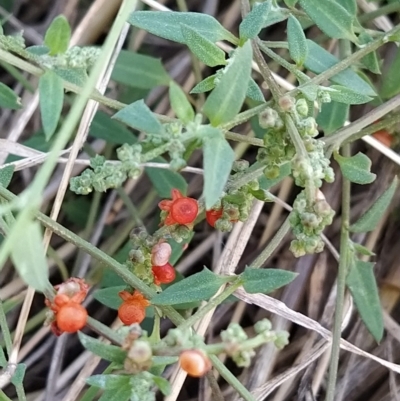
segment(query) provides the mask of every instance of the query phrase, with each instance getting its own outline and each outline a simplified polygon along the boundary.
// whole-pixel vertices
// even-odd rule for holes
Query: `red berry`
[[[215,227],[215,225],[216,221],[220,219],[222,217],[223,213],[223,209],[222,208],[220,209],[215,209],[207,210],[206,213],[206,219],[210,226]]]
[[[379,141],[383,144],[388,147],[391,147],[393,140],[393,136],[389,134],[386,130],[383,129],[378,131],[373,134],[373,137]]]
[[[185,225],[190,224],[194,222],[197,216],[198,212],[198,204],[196,200],[188,197],[184,197],[180,191],[176,189],[171,190],[172,200],[164,200],[159,203],[160,209],[168,212],[168,214],[164,221],[164,225],[171,225],[176,224]]]
[[[70,302],[60,307],[59,311],[56,314],[56,323],[58,328],[61,332],[74,333],[82,329],[86,324],[88,315],[86,310],[80,303]]]
[[[172,283],[171,282],[175,280],[176,274],[174,267],[171,264],[167,263],[165,265],[161,266],[154,266],[153,265],[152,270],[154,277],[154,282],[156,285]]]
[[[122,303],[118,310],[118,315],[123,324],[130,325],[136,323],[140,323],[144,320],[146,313],[144,307],[137,303],[133,301],[127,301]]]

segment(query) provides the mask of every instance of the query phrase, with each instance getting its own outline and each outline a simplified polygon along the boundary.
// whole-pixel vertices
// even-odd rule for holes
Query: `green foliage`
[[[90,385],[104,389],[117,389],[120,387],[126,386],[129,382],[129,376],[119,375],[113,374],[109,374],[105,375],[101,374],[99,375],[94,375],[86,379],[86,383]]]
[[[288,284],[294,280],[298,274],[288,271],[277,269],[256,269],[249,267],[247,267],[241,275],[241,279],[243,280],[243,287],[245,291],[252,294],[257,293],[262,293],[266,294],[274,291]]]
[[[216,75],[212,75],[204,79],[195,86],[190,92],[192,94],[202,93],[210,91],[215,88],[215,83]]]
[[[342,173],[346,178],[352,182],[363,185],[371,183],[376,179],[376,175],[370,172],[371,165],[371,161],[365,154],[359,153],[351,157],[344,157],[336,153],[335,156],[335,160],[339,163]]]
[[[378,343],[382,339],[384,327],[381,306],[376,281],[373,272],[374,263],[357,260],[355,260],[352,264],[349,272],[347,276],[346,283],[350,291],[362,319],[364,323]]]
[[[132,391],[131,385],[128,381],[128,383],[115,389],[108,389],[104,391],[102,395],[99,399],[99,401],[115,401],[116,399],[119,401],[127,401],[131,399]]]
[[[264,103],[265,103],[264,95],[263,94],[259,86],[254,80],[253,78],[250,78],[248,88],[245,96],[257,102]]]
[[[15,386],[23,385],[22,384],[25,376],[26,368],[26,364],[22,363],[18,363],[14,373],[11,379],[11,383]]]
[[[164,128],[154,115],[154,114],[148,107],[143,100],[139,100],[125,107],[113,115],[112,119],[113,118],[124,123],[125,124],[140,131],[143,131],[147,133],[160,135],[164,133]]]
[[[357,43],[357,39],[353,31],[354,16],[352,15],[338,3],[334,1],[304,0],[299,0],[299,3],[304,10],[317,26],[327,35],[332,38],[343,39],[347,39]]]
[[[122,286],[109,287],[97,290],[93,293],[93,297],[98,301],[104,305],[112,309],[117,310],[121,304],[123,300],[119,297],[118,293],[126,289],[126,285],[120,285]]]
[[[400,67],[400,47],[396,51],[395,57],[391,63],[389,68],[382,77],[382,86],[380,92],[380,96],[385,99],[388,99],[400,93],[400,81],[398,78]]]
[[[326,137],[327,136],[333,133],[338,129],[342,127],[347,119],[349,111],[349,106],[348,104],[331,101],[333,102],[323,104],[321,110],[316,119],[318,125],[324,132]]]
[[[153,297],[151,301],[153,305],[172,305],[190,302],[206,300],[212,297],[224,283],[228,282],[231,278],[219,276],[215,274],[206,268],[205,268],[200,272],[192,275],[168,287],[167,289]]]
[[[7,188],[11,181],[14,171],[15,167],[11,165],[12,166],[7,166],[0,169],[0,185],[4,187],[5,188]]]
[[[50,51],[50,55],[55,55],[67,52],[71,35],[71,29],[69,25],[68,21],[65,16],[59,15],[54,19],[49,27],[46,32],[44,40],[44,44],[47,46]]]
[[[220,40],[226,40],[232,43],[237,43],[237,38],[223,27],[216,19],[209,15],[191,12],[172,12],[150,11],[135,11],[129,17],[128,22],[132,25],[145,30],[159,37],[180,43],[186,44],[186,40],[181,30],[176,28],[183,24],[192,27],[197,33],[214,43]]]
[[[120,54],[119,54],[111,76],[112,79],[121,84],[131,87],[147,89],[151,89],[160,85],[168,85],[170,78],[160,59],[125,50],[121,50]]]
[[[19,109],[22,107],[21,100],[15,93],[13,90],[4,84],[0,82],[0,107],[4,108],[15,109]]]
[[[394,195],[397,188],[398,180],[396,176],[392,183],[374,203],[354,224],[350,226],[350,231],[355,232],[365,232],[372,231],[377,225],[385,213]]]
[[[288,19],[287,26],[287,34],[289,50],[290,56],[295,63],[299,67],[303,65],[306,59],[308,54],[308,50],[307,41],[304,32],[300,23],[294,16],[290,15]]]
[[[370,71],[375,74],[380,74],[381,72],[379,63],[376,52],[372,52],[365,56],[361,59],[361,63]],[[359,40],[362,45],[370,43],[373,39],[370,35],[365,32],[362,32],[359,36]]]
[[[239,27],[240,38],[243,42],[249,39],[254,39],[259,33],[267,24],[268,19],[271,7],[271,1],[266,1],[259,3],[255,3],[252,9],[245,17],[241,23]]]
[[[37,291],[42,292],[51,287],[48,278],[48,272],[47,263],[42,242],[42,235],[40,225],[37,221],[29,221],[21,231],[18,240],[14,245],[11,252],[11,258],[16,269],[22,280]]]
[[[39,99],[41,116],[43,127],[47,141],[51,138],[55,132],[60,118],[63,105],[64,93],[63,83],[61,78],[51,70],[47,70],[39,79]]]
[[[328,93],[330,94],[331,100],[341,103],[350,104],[362,104],[367,103],[373,99],[371,97],[364,94],[359,93],[340,85],[333,85],[329,88],[325,88],[325,90],[329,89]]]
[[[252,52],[251,45],[248,40],[243,47],[236,49],[228,66],[224,70],[220,77],[217,85],[207,99],[203,107],[204,114],[209,118],[212,125],[215,126],[228,122],[237,115],[241,108],[246,95],[251,70]]]
[[[169,85],[169,95],[171,106],[174,111],[176,115],[183,123],[187,123],[194,120],[195,115],[193,108],[187,98],[186,95],[179,85],[178,85],[172,80]]]
[[[352,15],[352,16],[356,16],[357,12],[357,4],[356,0],[334,0],[349,12],[348,13]]]
[[[209,209],[217,202],[221,195],[229,176],[235,157],[234,152],[224,137],[221,131],[210,126],[202,126],[203,154],[204,178],[204,188],[203,193],[205,200],[206,208]]]

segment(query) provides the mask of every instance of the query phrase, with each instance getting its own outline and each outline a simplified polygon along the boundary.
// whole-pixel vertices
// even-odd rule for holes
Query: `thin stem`
[[[12,341],[10,332],[8,326],[6,317],[3,306],[3,302],[4,301],[0,300],[0,325],[3,336],[6,349],[8,356],[10,356],[12,349]]]
[[[362,23],[368,22],[377,18],[381,16],[396,12],[400,10],[400,3],[398,2],[393,2],[386,5],[380,5],[376,10],[363,14],[358,17],[359,22]]]
[[[289,216],[288,216],[275,235],[264,249],[258,256],[250,265],[251,267],[255,268],[259,268],[263,266],[266,261],[271,255],[279,245],[290,230],[290,225]]]
[[[350,242],[348,229],[350,222],[350,208],[351,182],[342,175],[343,182],[342,187],[342,204],[341,227],[340,252],[340,257],[338,270],[336,304],[332,337],[332,346],[327,391],[325,401],[334,401],[340,350],[341,330],[342,318],[344,305],[345,285],[346,276],[348,271],[350,254],[349,251],[349,244]],[[348,157],[350,156],[350,145],[345,145],[343,148],[343,156]]]

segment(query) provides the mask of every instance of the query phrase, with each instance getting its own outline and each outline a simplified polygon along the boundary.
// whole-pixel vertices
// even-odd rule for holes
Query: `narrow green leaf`
[[[122,365],[126,357],[126,352],[119,347],[114,345],[106,344],[79,331],[78,336],[81,343],[84,348],[93,353],[108,361],[114,362]]]
[[[334,0],[349,12],[352,16],[356,16],[357,12],[357,5],[356,0]]]
[[[317,98],[319,90],[320,87],[318,85],[310,84],[309,85],[301,86],[299,88],[300,92],[303,94],[307,101],[312,102],[314,102]]]
[[[19,386],[23,384],[23,381],[25,376],[26,368],[26,364],[22,363],[19,363],[17,366],[15,371],[11,379],[11,383],[15,386]]]
[[[222,193],[229,176],[235,158],[235,154],[227,141],[221,131],[210,126],[203,126],[201,132],[203,140],[203,155],[204,177],[204,188],[203,193],[205,200],[206,209],[210,209],[219,199]]]
[[[357,38],[354,34],[353,27],[354,16],[349,13],[346,9],[336,2],[331,0],[324,1],[316,0],[299,0],[299,3],[306,13],[321,30],[323,32],[331,38],[344,39],[348,39],[354,42],[357,42]]]
[[[308,53],[308,49],[307,42],[304,32],[300,23],[293,15],[290,15],[288,19],[287,26],[287,34],[289,50],[290,56],[297,66],[302,66],[307,58]]]
[[[126,285],[122,285],[120,286],[103,288],[98,290],[94,291],[93,296],[97,301],[110,308],[116,310],[118,309],[122,302],[122,300],[117,293],[126,289]]]
[[[171,195],[171,191],[174,187],[178,189],[183,193],[187,193],[187,183],[183,177],[177,172],[166,169],[156,168],[150,167],[146,167],[145,171],[152,183],[157,193],[160,198],[169,198]],[[155,159],[154,158],[153,162],[164,163],[168,163],[163,157],[159,157]]]
[[[258,85],[254,80],[253,78],[250,78],[248,88],[246,93],[246,97],[247,97],[258,102],[264,103],[265,101],[264,96],[261,90]]]
[[[113,374],[101,374],[97,375],[94,375],[86,379],[86,384],[104,389],[116,389],[125,385],[129,384],[130,377],[121,375]]]
[[[135,26],[155,35],[172,41],[185,44],[186,42],[181,30],[177,29],[182,23],[193,28],[201,35],[214,43],[220,40],[226,40],[234,44],[238,43],[237,38],[223,27],[216,19],[209,15],[200,13],[191,12],[135,11],[129,16],[128,21],[131,25]]]
[[[4,187],[5,188],[7,188],[11,181],[15,168],[15,166],[11,165],[9,166],[7,166],[0,169],[0,185]]]
[[[364,246],[360,244],[356,243],[352,243],[352,245],[357,252],[363,255],[368,256],[373,256],[376,254],[374,253]]]
[[[344,126],[344,124],[347,119],[349,111],[349,105],[347,104],[331,101],[330,103],[326,103],[322,104],[322,108],[316,119],[318,126],[323,129],[325,136],[327,136],[333,133],[338,129]]]
[[[260,3],[255,3],[250,12],[248,13],[240,24],[239,28],[240,38],[242,40],[252,39],[256,37],[265,25],[267,21],[271,7],[271,2],[270,0]]]
[[[190,94],[194,94],[207,92],[212,90],[215,86],[215,81],[216,75],[212,75],[199,82],[190,92]]]
[[[64,96],[63,81],[55,72],[48,70],[39,78],[39,100],[42,123],[46,138],[47,141],[52,137],[56,130],[61,113],[63,105]]]
[[[225,56],[225,52],[210,40],[198,33],[196,29],[194,29],[187,25],[181,23],[180,27],[186,44],[194,55],[201,61],[208,66],[213,67],[226,64]]]
[[[399,77],[400,65],[400,48],[397,48],[395,57],[391,63],[389,68],[382,76],[382,84],[381,88],[380,95],[383,99],[389,99],[396,95],[400,93],[400,81]]]
[[[95,138],[103,139],[108,142],[106,143],[113,144],[123,145],[124,143],[133,144],[137,142],[137,138],[126,126],[122,124],[118,121],[112,119],[109,115],[102,111],[98,111],[95,116],[90,126],[89,131],[89,135]]]
[[[176,115],[182,122],[187,123],[194,120],[195,114],[192,106],[188,100],[186,95],[179,85],[177,85],[174,81],[170,81],[169,88],[169,95],[171,106],[174,111]]]
[[[1,346],[0,348],[0,367],[3,368],[7,366],[7,359],[5,355],[4,350]],[[4,304],[1,306],[4,307]]]
[[[348,105],[355,104],[364,104],[369,102],[373,99],[371,97],[364,94],[357,93],[352,90],[340,85],[333,85],[328,88],[324,88],[329,94],[332,100],[341,103],[350,104]]]
[[[304,62],[304,66],[311,71],[317,74],[321,73],[338,63],[340,59],[338,59],[323,48],[311,40],[307,40],[308,50],[308,55],[306,61]],[[375,92],[367,82],[363,80],[360,76],[349,67],[330,78],[330,81],[348,88],[358,93],[370,96],[376,96]]]
[[[18,109],[22,108],[21,100],[13,90],[6,85],[0,82],[0,108]]]
[[[132,394],[132,388],[130,383],[129,383],[114,389],[106,389],[98,400],[99,401],[128,401],[136,398],[131,398]]]
[[[68,48],[71,35],[71,29],[69,25],[68,21],[65,16],[59,15],[54,19],[49,27],[46,32],[44,40],[44,44],[50,49],[50,55],[54,55],[66,52]]]
[[[197,301],[207,300],[213,296],[223,284],[228,281],[226,277],[218,276],[206,268],[205,268],[200,272],[192,275],[187,278],[176,283],[169,287],[161,293],[158,294],[151,299],[151,303],[157,305],[171,305]]]
[[[53,71],[64,80],[74,84],[75,85],[82,87],[84,86],[88,78],[87,70],[84,68],[66,68],[56,67],[52,69],[54,70]]]
[[[212,126],[217,126],[226,122],[230,121],[237,115],[241,108],[246,95],[250,78],[252,58],[252,50],[250,41],[247,41],[244,46],[235,50],[230,61],[228,66],[224,70],[219,80],[218,84],[208,97],[203,107],[203,112],[210,119]]]
[[[11,259],[22,280],[37,291],[42,292],[47,288],[51,287],[48,278],[48,270],[42,240],[42,235],[40,225],[37,221],[29,221],[21,232],[18,241],[14,243],[11,253]]]
[[[355,155],[351,157],[344,157],[336,153],[334,157],[340,166],[343,176],[350,180],[352,182],[359,184],[367,184],[371,183],[376,179],[376,175],[370,172],[371,164],[371,160],[364,154],[359,152]]]
[[[383,322],[382,311],[376,281],[373,272],[374,263],[357,260],[351,267],[346,280],[346,283],[351,293],[360,315],[364,323],[378,343],[382,339],[384,327]]]
[[[171,78],[163,66],[160,59],[132,52],[133,51],[122,50],[118,56],[111,77],[115,81],[124,85],[137,88],[150,89],[160,85],[168,85]]]
[[[165,131],[162,125],[144,102],[143,98],[125,107],[116,113],[114,114],[112,118],[118,120],[131,127],[144,132],[152,134],[161,134]]]
[[[370,71],[375,74],[381,74],[380,67],[377,55],[375,51],[371,52],[365,56],[360,60],[363,65]],[[370,43],[373,39],[370,35],[365,32],[362,32],[359,36],[360,44],[363,45]]]
[[[166,396],[170,395],[171,391],[171,386],[170,382],[166,379],[160,376],[154,376],[153,379],[154,382],[156,386],[157,386],[164,396]]]
[[[258,293],[269,293],[290,283],[296,278],[298,274],[289,271],[277,269],[256,269],[249,267],[247,267],[241,275],[243,282],[243,287],[245,291],[251,294]]]
[[[26,50],[32,54],[39,56],[41,56],[49,54],[50,50],[47,46],[41,45],[35,45],[33,46],[28,47],[24,50]]]
[[[382,194],[374,203],[354,224],[350,226],[350,231],[359,233],[364,232],[372,231],[377,225],[389,206],[397,188],[398,182],[397,176],[395,177],[392,183]]]

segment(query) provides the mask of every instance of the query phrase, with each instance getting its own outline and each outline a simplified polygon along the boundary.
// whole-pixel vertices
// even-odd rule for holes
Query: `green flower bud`
[[[296,101],[296,110],[299,115],[305,117],[308,115],[309,108],[308,107],[307,101],[303,98],[300,99]]]
[[[290,250],[295,257],[300,257],[305,255],[306,253],[304,246],[301,242],[297,240],[293,240],[290,245]]]
[[[270,320],[266,319],[266,318],[259,321],[254,325],[254,329],[257,334],[261,334],[265,332],[269,332],[272,328],[272,325],[270,321]]]
[[[279,166],[273,165],[274,166],[270,166],[266,167],[263,171],[263,175],[264,173],[265,177],[271,180],[276,178],[279,177],[280,171],[280,170]]]
[[[276,339],[274,342],[275,346],[279,349],[280,349],[284,348],[288,343],[289,345],[289,333],[286,331],[279,331],[275,333],[276,335]]]
[[[216,221],[215,226],[216,229],[221,231],[224,232],[229,232],[232,230],[233,226],[233,224],[228,220],[221,218]]]
[[[249,166],[249,162],[247,160],[239,159],[241,160],[237,160],[233,163],[232,170],[235,172],[242,172],[246,170]]]

